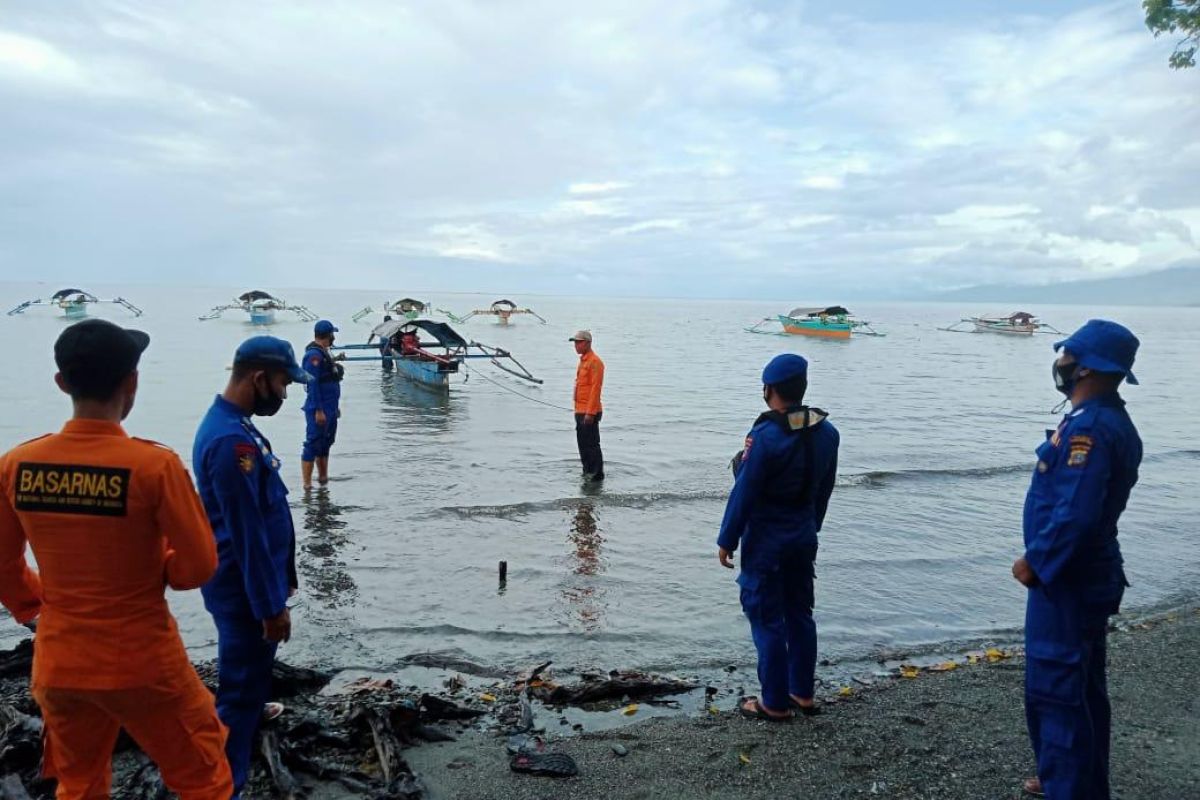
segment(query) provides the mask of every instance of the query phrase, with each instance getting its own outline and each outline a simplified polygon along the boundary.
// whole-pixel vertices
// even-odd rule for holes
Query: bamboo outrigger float
[[[44,305],[61,308],[66,319],[71,320],[84,319],[88,314],[88,305],[108,303],[122,306],[135,316],[141,316],[143,311],[123,298],[101,299],[88,292],[73,288],[65,288],[56,292],[47,299],[32,299],[24,302],[7,312],[8,317],[21,314],[29,308]]]
[[[492,365],[513,376],[535,384],[543,384],[542,380],[535,377],[508,351],[465,339],[445,323],[423,319],[385,321],[373,329],[366,344],[334,346],[333,350],[345,352],[376,350],[378,355],[350,355],[341,361],[379,362],[385,370],[391,370],[421,385],[439,390],[448,388],[451,376],[457,374],[468,359],[487,359]]]
[[[440,313],[445,314],[453,323],[460,324],[464,323],[474,316],[493,316],[497,318],[497,323],[501,325],[508,325],[512,316],[526,314],[531,315],[545,325],[547,321],[530,308],[518,308],[513,301],[506,299],[501,299],[493,302],[489,308],[474,310],[460,317],[444,309],[437,309]]]
[[[275,323],[276,311],[288,311],[296,314],[302,321],[316,321],[318,316],[303,306],[293,305],[262,290],[250,290],[237,297],[233,303],[217,306],[199,318],[202,322],[220,317],[226,310],[240,310],[247,314],[252,325],[269,325]]]
[[[351,317],[354,322],[359,322],[363,319],[376,313],[381,313],[387,318],[411,320],[419,318],[431,308],[429,303],[410,298],[403,298],[392,302],[385,302],[378,311],[370,306],[364,308]]]
[[[796,308],[787,313],[765,318],[746,330],[751,333],[773,335],[798,335],[822,338],[841,339],[850,339],[852,335],[863,336],[886,336],[872,328],[869,322],[856,319],[847,309],[841,306],[830,306],[821,308]],[[780,324],[782,331],[762,330],[763,326],[775,322]]]
[[[1042,322],[1029,312],[1018,311],[1006,316],[982,317],[972,317],[964,318],[950,326],[938,329],[947,332],[980,333],[993,333],[1012,336],[1031,336],[1037,333],[1051,333],[1063,336],[1063,332],[1046,323]],[[968,324],[973,327],[968,330],[960,326]]]

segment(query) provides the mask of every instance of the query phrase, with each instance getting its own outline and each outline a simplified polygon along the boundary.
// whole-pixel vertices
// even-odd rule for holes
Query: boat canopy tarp
[[[790,311],[787,315],[794,318],[809,317],[814,317],[824,315],[849,315],[850,312],[845,308],[841,306],[828,306],[830,307],[812,308],[797,308]]]
[[[469,343],[447,324],[431,320],[391,320],[380,324],[372,330],[372,336],[390,340],[403,329],[419,329],[429,334],[442,346],[448,348],[466,347]]]
[[[95,298],[87,292],[74,288],[65,288],[54,293],[51,298],[53,300],[59,300],[76,295],[80,295],[89,300],[95,300]]]
[[[242,302],[248,302],[260,300],[276,300],[273,296],[267,292],[259,290],[250,290],[237,297],[237,299]]]
[[[427,307],[424,302],[411,298],[406,297],[396,301],[393,304],[393,308],[397,308],[401,310],[409,310],[424,311]]]
[[[511,310],[516,309],[516,305],[513,301],[506,299],[499,299],[492,303],[492,309],[498,309],[503,306]]]

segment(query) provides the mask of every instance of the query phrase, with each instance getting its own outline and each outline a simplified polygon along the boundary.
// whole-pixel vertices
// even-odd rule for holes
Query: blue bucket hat
[[[315,323],[314,328],[314,335],[324,337],[339,330],[330,320],[322,319]]]
[[[1131,371],[1140,342],[1130,330],[1119,324],[1108,320],[1092,319],[1066,339],[1054,344],[1055,352],[1063,348],[1074,355],[1079,366],[1100,372],[1122,374],[1128,384],[1138,385],[1138,381]]]
[[[801,356],[794,354],[781,354],[772,359],[765,367],[762,376],[763,385],[776,385],[797,377],[807,376],[808,361]]]
[[[246,340],[237,349],[234,359],[234,364],[245,363],[266,367],[275,367],[282,368],[294,383],[307,383],[311,376],[300,367],[296,360],[293,348],[287,341],[268,335],[259,335]]]

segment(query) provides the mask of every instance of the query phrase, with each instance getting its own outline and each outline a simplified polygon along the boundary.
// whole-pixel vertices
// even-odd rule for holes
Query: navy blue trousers
[[[272,669],[278,644],[264,641],[262,622],[251,617],[215,617],[214,621],[218,631],[218,686],[216,701],[218,715],[229,732],[225,750],[232,772],[236,799],[247,779],[257,731],[261,722],[265,703],[270,700]]]
[[[315,417],[315,410],[305,410],[306,422],[306,436],[302,450],[302,461],[312,462],[317,458],[328,457],[332,446],[336,439],[338,424],[338,412],[335,408],[331,410],[325,409],[326,423],[322,425],[317,424]]]
[[[1026,618],[1026,679],[1025,698],[1027,726],[1044,790],[1048,800],[1110,800],[1109,771],[1111,712],[1106,680],[1106,632],[1108,615],[1115,612],[1122,588],[1116,587],[1062,588],[1050,591],[1040,586],[1029,591]]]
[[[783,711],[790,708],[789,693],[801,698],[813,698],[814,691],[817,644],[817,629],[813,618],[816,545],[812,545],[785,558],[777,571],[768,573],[741,573],[738,579],[741,589],[741,603],[751,627],[752,636],[758,655],[758,673],[761,689],[760,703],[772,710]]]

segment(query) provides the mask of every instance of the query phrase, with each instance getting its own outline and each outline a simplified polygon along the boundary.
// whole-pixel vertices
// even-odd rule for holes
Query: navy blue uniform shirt
[[[1023,524],[1026,559],[1042,584],[1110,582],[1122,575],[1117,522],[1136,483],[1143,450],[1141,439],[1125,408],[1124,401],[1115,393],[1090,400],[1069,412],[1055,431],[1047,431],[1047,439],[1036,449],[1038,461],[1025,502]]]
[[[214,615],[250,616],[261,621],[283,612],[291,589],[296,587],[295,556],[295,533],[285,485],[279,473],[280,463],[267,441],[241,409],[218,395],[196,433],[193,452],[193,468],[201,498],[216,539],[219,564],[216,574],[202,589],[206,607]]]
[[[735,461],[736,481],[728,500],[718,539],[719,546],[733,552],[742,544],[741,567],[743,572],[773,572],[784,557],[799,547],[815,545],[824,519],[836,476],[839,433],[822,411],[814,408],[805,420],[805,409],[793,410],[787,415],[762,416],[750,432],[739,460]]]
[[[306,399],[302,409],[314,412],[319,409],[325,411],[327,415],[337,411],[341,392],[340,373],[342,366],[336,363],[325,349],[313,341],[306,349],[301,365],[311,377],[305,386],[306,390]]]

